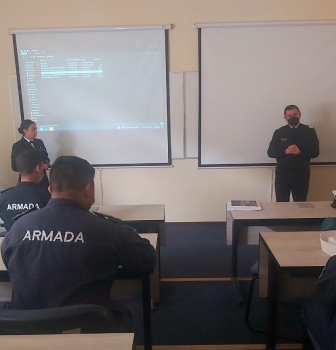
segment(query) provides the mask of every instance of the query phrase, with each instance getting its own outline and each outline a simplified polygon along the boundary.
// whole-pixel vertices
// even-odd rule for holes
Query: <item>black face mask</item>
[[[288,123],[289,125],[294,127],[298,125],[299,121],[299,117],[294,116],[292,117],[289,119],[288,118]]]

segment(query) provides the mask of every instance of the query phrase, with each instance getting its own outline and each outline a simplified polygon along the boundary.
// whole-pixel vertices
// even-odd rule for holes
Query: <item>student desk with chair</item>
[[[96,205],[92,206],[90,210],[94,212],[96,211],[102,213],[113,216],[122,220],[125,224],[133,227],[140,233],[158,233],[159,237],[159,242],[161,243],[165,241],[165,204],[154,204],[152,205]]]
[[[311,202],[264,202],[260,203],[262,209],[254,211],[241,211],[237,210],[233,211],[227,211],[226,232],[228,245],[232,244],[232,279],[239,299],[239,303],[243,303],[243,299],[237,277],[238,263],[238,246],[241,244],[258,244],[258,241],[253,241],[249,235],[247,228],[251,226],[264,226],[268,227],[281,226],[293,226],[299,230],[309,230],[308,226],[315,231],[325,218],[330,217],[336,218],[336,209],[332,208],[330,201],[313,201]],[[284,232],[284,227],[280,230]]]
[[[160,281],[159,278],[158,263],[153,271],[143,272],[134,270],[130,271],[126,270],[121,267],[116,279],[115,284],[112,288],[110,297],[124,299],[130,297],[134,297],[134,293],[129,290],[129,285],[127,286],[128,292],[126,295],[122,292],[125,290],[119,280],[141,280],[141,289],[143,305],[143,320],[144,342],[144,350],[152,350],[151,321],[151,292],[157,295]],[[158,233],[151,233],[149,234],[138,234],[143,238],[148,239],[157,252],[158,240]],[[2,259],[0,259],[0,274],[3,282],[3,275],[5,272],[8,281],[8,273]],[[4,238],[0,237],[0,246],[3,239]],[[136,288],[131,290],[137,292]]]
[[[263,297],[267,297],[267,318],[266,341],[266,349],[276,349],[276,338],[277,308],[278,298],[307,297],[315,292],[315,284],[330,256],[324,253],[321,248],[319,237],[321,232],[311,231],[298,232],[260,232],[259,257],[259,296]]]
[[[157,247],[159,260],[158,259],[159,276],[161,277],[160,246],[161,245],[165,245],[166,240],[165,227],[165,204],[155,204],[151,205],[95,205],[91,207],[90,211],[106,214],[122,220],[124,224],[134,227],[138,233],[158,233],[158,243]],[[154,301],[158,303],[158,299]]]
[[[36,350],[52,349],[63,350],[90,350],[95,348],[103,350],[112,348],[115,350],[133,350],[133,343],[134,333],[97,333],[95,334],[75,334],[29,335],[1,335],[0,338],[3,348],[14,350],[21,350],[25,349]]]

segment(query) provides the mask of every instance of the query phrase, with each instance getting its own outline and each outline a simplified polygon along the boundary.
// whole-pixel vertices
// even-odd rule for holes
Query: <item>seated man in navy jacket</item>
[[[317,292],[306,301],[303,311],[303,316],[304,322],[310,334],[318,343],[323,350],[336,350],[336,256],[334,256],[329,259],[317,285]]]
[[[316,286],[316,293],[307,299],[303,309],[303,320],[310,334],[323,350],[336,350],[336,256],[332,256],[328,261],[322,273]],[[336,220],[333,218],[326,218],[321,225],[321,230],[325,231],[334,230],[336,229]]]
[[[48,190],[38,185],[44,174],[43,162],[39,153],[35,149],[25,150],[16,157],[16,165],[21,177],[21,181],[14,187],[4,190],[0,196],[0,216],[4,223],[6,231],[9,231],[14,222],[13,218],[17,215],[23,212],[33,208],[39,209],[45,206],[48,202],[50,198],[50,194]]]
[[[133,228],[123,225],[119,220],[107,219],[88,211],[94,202],[94,169],[86,160],[73,156],[64,156],[58,158],[52,166],[50,173],[50,183],[51,199],[45,208],[26,214],[18,219],[4,239],[1,246],[2,257],[9,274],[13,289],[12,298],[8,308],[21,309],[37,309],[79,304],[96,304],[104,306],[117,316],[124,311],[110,299],[110,292],[113,281],[120,265],[127,269],[150,271],[154,269],[156,256],[155,251],[148,240],[141,238]]]

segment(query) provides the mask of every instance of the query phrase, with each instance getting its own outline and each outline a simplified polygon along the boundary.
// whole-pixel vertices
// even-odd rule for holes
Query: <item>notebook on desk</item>
[[[228,203],[228,210],[230,211],[237,210],[250,211],[257,210],[261,210],[261,206],[260,206],[259,202],[258,202],[254,200],[230,200],[232,201]]]
[[[301,202],[303,203],[297,203],[300,208],[314,208],[314,207],[311,203],[305,202]]]

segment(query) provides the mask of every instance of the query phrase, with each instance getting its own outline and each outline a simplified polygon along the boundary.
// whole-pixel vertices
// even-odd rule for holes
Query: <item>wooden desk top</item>
[[[262,209],[258,211],[232,211],[230,212],[234,220],[246,220],[253,219],[251,220],[274,219],[301,219],[310,218],[317,219],[331,217],[336,217],[336,209],[334,209],[330,206],[333,201],[314,201],[310,202],[306,202],[302,203],[294,202],[264,202],[260,203]],[[313,206],[311,208],[305,207],[299,207],[303,204],[304,205],[310,204]]]
[[[300,232],[294,231],[296,232],[261,232],[260,234],[261,238],[267,246],[269,251],[276,260],[280,267],[324,267],[330,257],[322,251],[319,238],[321,232],[317,231],[304,231]]]
[[[119,218],[124,221],[165,221],[165,205],[161,204],[156,205],[93,205],[92,207],[93,211],[96,211]]]
[[[99,334],[68,334],[46,335],[0,335],[1,346],[5,349],[16,350],[22,350],[26,349],[33,350],[46,350],[44,349],[53,350],[85,350],[98,349],[103,350],[107,349],[120,350],[132,350],[134,334],[132,333],[101,333]]]
[[[157,245],[158,235],[157,233],[140,233],[139,235],[140,237],[145,238],[149,240],[151,245],[153,246],[155,250],[157,249]]]

